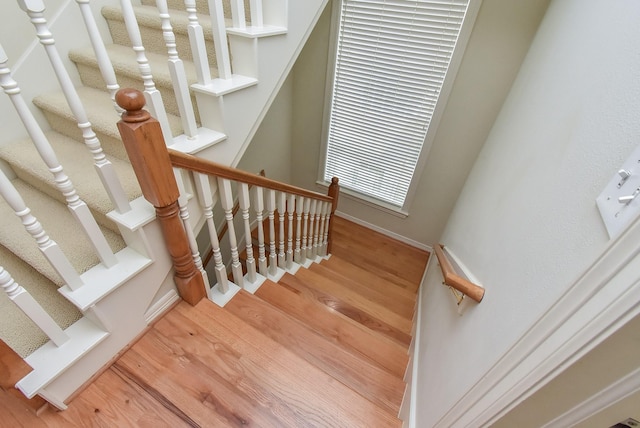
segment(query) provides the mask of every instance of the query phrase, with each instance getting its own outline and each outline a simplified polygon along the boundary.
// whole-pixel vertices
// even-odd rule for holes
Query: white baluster
[[[27,231],[35,240],[40,250],[63,280],[73,291],[84,285],[80,277],[59,247],[46,233],[39,222],[30,212],[24,201],[6,175],[0,169],[0,193],[5,200],[19,218]]]
[[[280,191],[278,201],[278,220],[279,228],[278,232],[279,237],[278,256],[278,267],[282,268],[286,268],[285,241],[285,226],[286,204],[286,199],[287,195]]]
[[[169,144],[173,141],[173,138],[167,115],[160,92],[156,88],[151,71],[150,65],[145,53],[145,49],[142,43],[142,37],[137,22],[132,4],[130,0],[120,0],[121,8],[125,24],[133,49],[136,54],[136,59],[143,82],[146,105],[153,117],[157,119],[160,124],[165,141]]]
[[[332,205],[330,202],[326,202],[327,207],[326,208],[326,219],[324,231],[324,235],[322,241],[322,256],[327,256],[328,254],[327,250],[328,248],[328,241],[329,227],[331,219],[331,211]]]
[[[174,174],[179,191],[178,203],[180,212],[180,216],[188,239],[193,261],[199,271],[202,274],[206,289],[209,295],[210,287],[208,276],[203,266],[202,260],[199,252],[197,243],[190,220],[190,216],[187,205],[188,201],[183,180],[182,175],[179,169],[174,168]]]
[[[7,295],[49,338],[56,346],[60,346],[70,339],[68,336],[42,307],[24,288],[20,286],[2,266],[0,266],[0,285]]]
[[[265,252],[264,235],[264,220],[263,216],[264,206],[263,189],[260,187],[254,187],[254,207],[256,215],[257,228],[258,232],[258,247],[259,251],[258,264],[258,270],[260,274],[266,277],[268,273],[266,256]]]
[[[232,271],[235,284],[242,288],[244,282],[241,263],[240,264],[237,245],[237,241],[233,219],[233,208],[234,204],[230,181],[226,179],[218,179],[218,189],[220,193],[220,199],[221,205],[225,213],[228,228],[227,232],[231,249],[232,265]]]
[[[288,199],[287,205],[288,225],[287,247],[286,262],[286,268],[290,270],[293,266],[293,235],[294,223],[293,223],[295,207],[295,195],[291,194]]]
[[[198,133],[196,121],[190,94],[189,87],[183,61],[179,57],[176,46],[176,38],[170,22],[170,17],[166,0],[156,0],[156,4],[159,11],[159,15],[161,19],[163,35],[168,51],[168,66],[173,84],[174,92],[178,106],[183,127],[183,131],[186,136],[191,138],[196,137]]]
[[[204,35],[202,27],[199,23],[197,16],[196,4],[195,0],[184,0],[189,22],[188,27],[188,33],[192,55],[196,68],[197,82],[202,85],[208,85],[211,81],[211,75],[206,51],[206,47]]]
[[[106,84],[106,87],[110,94],[115,109],[120,115],[124,110],[118,106],[115,100],[115,95],[119,88],[114,70],[111,62],[106,50],[104,42],[101,36],[88,0],[75,0],[79,6],[96,58],[102,77]]]
[[[319,233],[318,243],[317,256],[324,256],[324,235],[327,212],[328,202],[322,202],[320,222]]]
[[[216,54],[219,77],[226,80],[231,79],[231,65],[227,37],[224,13],[221,0],[209,0],[208,3],[211,16],[214,43]]]
[[[85,144],[93,156],[94,162],[102,183],[117,211],[121,213],[127,212],[131,209],[124,191],[119,181],[111,163],[107,160],[100,143],[92,127],[79,96],[55,46],[55,42],[43,14],[45,8],[42,0],[18,0],[19,5],[28,15],[36,30],[37,35],[47,54],[68,104],[80,128]]]
[[[226,271],[222,257],[216,228],[213,217],[213,205],[214,207],[213,192],[207,175],[195,173],[194,176],[198,193],[198,198],[203,210],[204,216],[206,220],[210,240],[212,247],[218,291],[222,294],[226,294],[229,290],[229,284]]]
[[[323,205],[322,201],[318,201],[317,203],[315,217],[315,224],[313,244],[312,254],[314,259],[319,255],[318,250],[319,252],[319,235],[321,216],[322,205]]]
[[[304,202],[303,221],[302,248],[301,246],[300,264],[305,263],[307,258],[308,242],[308,236],[309,216],[311,200],[309,198],[305,198]]]
[[[312,199],[311,204],[309,215],[309,220],[308,241],[307,248],[306,257],[312,261],[315,260],[315,254],[313,253],[314,247],[313,242],[315,226],[315,218],[317,207],[317,199]]]
[[[41,157],[54,177],[54,182],[57,188],[65,198],[68,208],[80,224],[85,232],[101,260],[108,267],[115,265],[117,261],[109,245],[85,202],[80,199],[73,184],[64,171],[56,156],[54,151],[20,93],[20,89],[15,81],[11,78],[10,71],[6,66],[6,56],[0,45],[0,84],[11,100]]]
[[[244,183],[239,183],[238,198],[239,196],[239,207],[241,211],[244,225],[245,235],[245,248],[247,256],[246,262],[247,274],[247,281],[251,283],[256,283],[256,266],[253,254],[252,244],[251,229],[249,219],[250,218],[249,211],[250,206],[249,189],[248,184]]]
[[[277,263],[276,246],[274,213],[276,208],[275,191],[267,188],[267,209],[269,221],[269,252],[270,250],[269,259],[269,275],[276,275],[277,271]]]
[[[245,29],[246,27],[246,18],[244,4],[244,0],[231,0],[231,7],[233,26],[234,28]]]
[[[254,27],[264,27],[263,17],[263,13],[262,0],[251,0],[250,3],[251,25]]]
[[[297,263],[302,263],[301,258],[301,246],[302,224],[302,216],[304,201],[305,197],[299,196],[298,195],[296,203],[296,215],[297,219],[295,248],[294,255],[294,261]]]

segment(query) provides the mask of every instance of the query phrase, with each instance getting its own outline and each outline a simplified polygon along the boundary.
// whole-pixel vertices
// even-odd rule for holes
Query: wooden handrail
[[[182,153],[172,149],[168,149],[170,159],[173,166],[205,174],[236,181],[260,187],[328,202],[334,202],[332,197],[284,183],[230,167],[190,155]]]
[[[433,246],[438,262],[440,265],[444,280],[444,284],[450,286],[471,298],[478,303],[482,301],[485,292],[484,288],[477,285],[458,275],[443,251],[444,246],[441,243]]]

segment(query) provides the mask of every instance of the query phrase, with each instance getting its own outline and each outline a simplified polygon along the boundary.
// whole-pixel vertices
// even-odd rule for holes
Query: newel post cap
[[[136,89],[130,88],[123,88],[116,93],[115,100],[118,105],[125,111],[122,115],[122,121],[129,123],[136,123],[148,120],[151,116],[147,111],[142,109],[146,105],[146,100],[142,92]]]

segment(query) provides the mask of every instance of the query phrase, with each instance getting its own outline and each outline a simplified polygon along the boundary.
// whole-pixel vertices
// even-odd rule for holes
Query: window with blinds
[[[328,183],[333,176],[338,176],[342,187],[399,208],[403,207],[426,135],[434,113],[464,19],[469,0],[432,1],[416,0],[341,0],[341,6],[333,90],[330,108],[324,178]]]

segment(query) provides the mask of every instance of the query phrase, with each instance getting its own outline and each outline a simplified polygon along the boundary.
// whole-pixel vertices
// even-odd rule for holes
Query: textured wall
[[[637,77],[640,71],[637,42],[640,38],[640,3],[630,0],[615,2],[604,1],[558,0],[551,4],[508,97],[470,174],[448,222],[442,239],[487,288],[485,301],[457,317],[434,264],[428,275],[421,304],[423,324],[419,354],[419,427],[432,426],[495,362],[603,249],[608,239],[594,200],[616,169],[640,141],[640,81]]]

